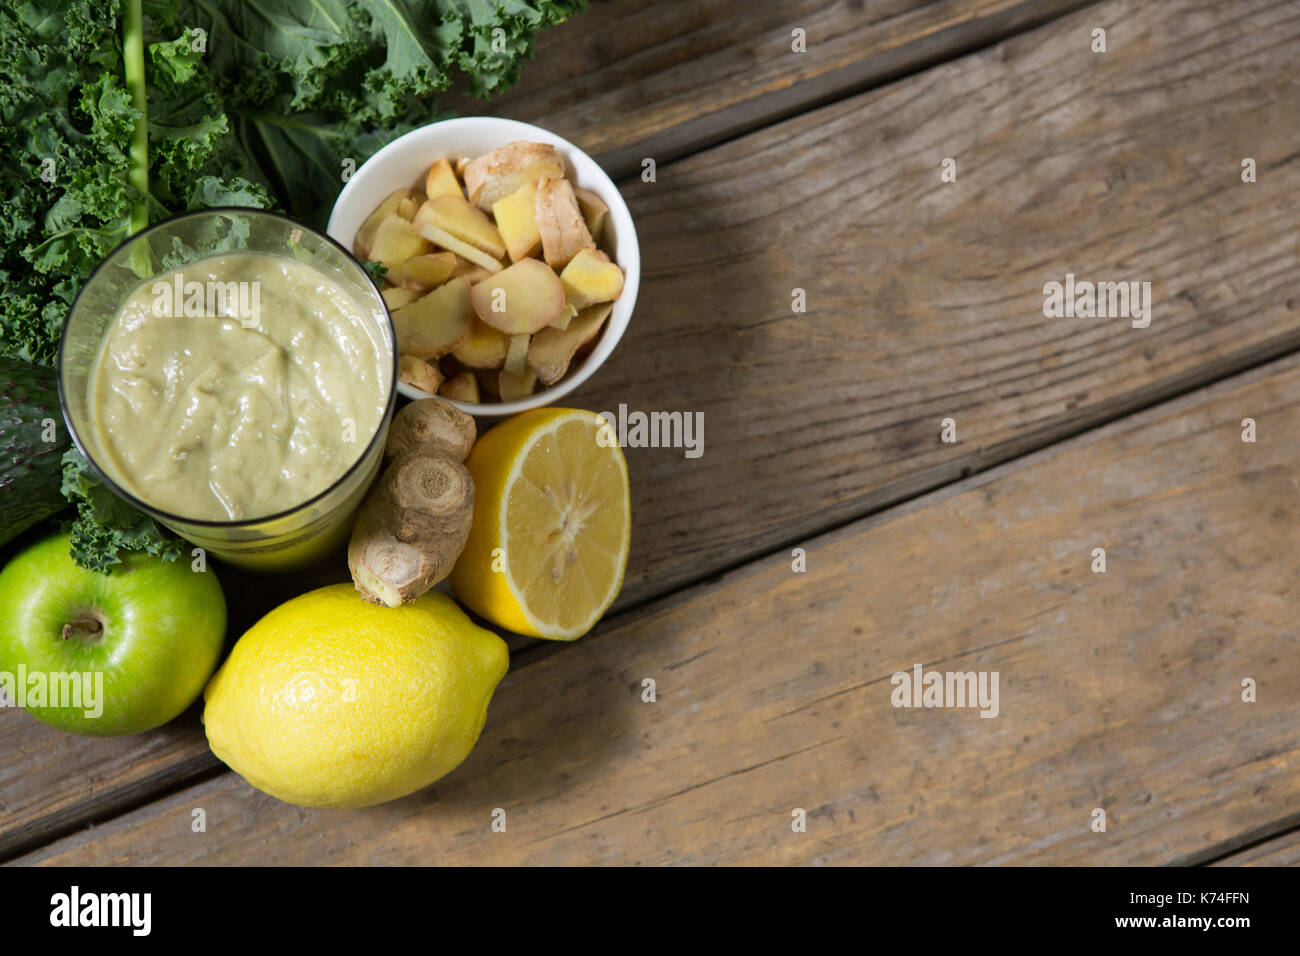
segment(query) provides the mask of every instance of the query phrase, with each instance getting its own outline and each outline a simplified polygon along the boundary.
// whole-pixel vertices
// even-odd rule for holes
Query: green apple
[[[21,706],[36,719],[60,729],[84,735],[111,736],[150,730],[178,716],[197,698],[220,658],[226,625],[226,604],[213,570],[196,571],[185,561],[168,562],[143,553],[133,553],[107,575],[81,568],[70,558],[68,536],[56,534],[34,543],[15,556],[0,572],[0,685],[7,706]]]

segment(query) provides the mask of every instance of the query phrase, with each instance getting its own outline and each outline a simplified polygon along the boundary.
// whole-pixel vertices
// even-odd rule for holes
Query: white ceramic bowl
[[[594,191],[609,208],[603,245],[625,273],[624,290],[612,309],[596,346],[559,383],[514,402],[452,403],[466,411],[481,416],[505,416],[554,403],[584,383],[608,359],[627,328],[637,298],[640,270],[639,246],[630,213],[612,180],[586,153],[559,136],[532,124],[491,117],[465,117],[434,123],[408,133],[388,144],[357,169],[343,188],[333,208],[327,230],[329,236],[350,250],[356,233],[368,215],[394,190],[403,187],[422,189],[428,167],[441,158],[475,157],[517,140],[551,143],[567,162],[569,177],[576,185]],[[429,394],[401,381],[398,390],[409,398],[425,398]]]

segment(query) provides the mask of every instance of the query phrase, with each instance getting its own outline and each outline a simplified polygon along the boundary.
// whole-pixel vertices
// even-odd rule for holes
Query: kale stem
[[[142,0],[127,0],[125,5],[123,47],[125,82],[131,94],[134,108],[139,112],[129,152],[131,163],[129,181],[141,194],[131,212],[129,229],[132,234],[148,226],[149,214],[147,197],[148,191],[148,131],[142,5]]]

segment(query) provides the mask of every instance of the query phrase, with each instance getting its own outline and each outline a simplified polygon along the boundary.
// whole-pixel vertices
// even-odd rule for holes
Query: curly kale
[[[433,95],[448,88],[458,70],[468,75],[470,90],[483,97],[514,83],[539,31],[582,9],[586,0],[268,0],[254,5],[238,0],[15,0],[0,6],[0,172],[12,187],[0,204],[0,354],[53,365],[62,326],[76,293],[99,261],[134,231],[171,214],[218,204],[278,208],[319,225],[326,218],[350,164],[359,165],[393,137],[440,116]],[[73,549],[79,562],[102,570],[117,562],[120,550],[141,549],[175,557],[180,542],[97,484],[75,450],[65,465],[64,494],[78,506]]]

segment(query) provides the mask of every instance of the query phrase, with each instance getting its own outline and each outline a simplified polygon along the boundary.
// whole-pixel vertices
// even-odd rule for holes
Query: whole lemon
[[[243,635],[205,690],[204,724],[212,752],[255,787],[288,803],[312,807],[364,807],[399,798],[429,785],[458,766],[471,751],[484,724],[491,696],[508,668],[508,648],[498,636],[474,624],[454,602],[432,591],[411,605],[391,609],[365,603],[351,584],[338,584],[300,595],[270,612]]]

